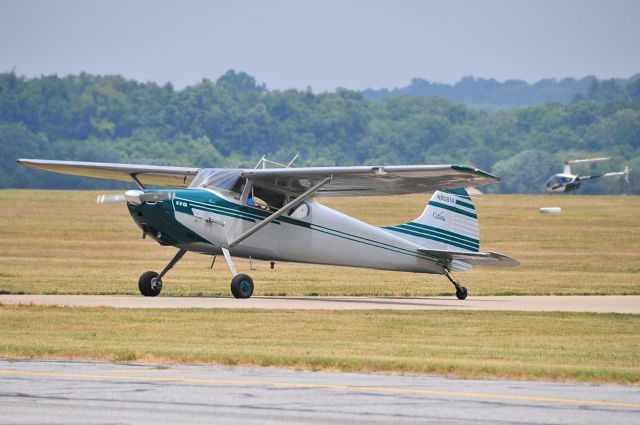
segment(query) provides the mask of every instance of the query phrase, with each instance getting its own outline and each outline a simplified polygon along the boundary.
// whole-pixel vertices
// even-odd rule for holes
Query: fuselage
[[[386,270],[442,274],[442,267],[427,257],[418,253],[419,246],[393,232],[363,222],[325,206],[313,200],[309,200],[304,204],[285,214],[233,248],[231,252],[233,256],[271,261],[283,261],[370,268]],[[145,233],[160,243],[210,255],[219,255],[228,243],[269,216],[273,212],[256,206],[243,205],[239,200],[230,198],[208,189],[186,189],[173,191],[172,199],[138,205],[127,204],[132,217]]]
[[[577,175],[561,173],[562,174],[557,174],[549,178],[545,184],[547,191],[554,192],[570,192],[579,189],[581,183]]]

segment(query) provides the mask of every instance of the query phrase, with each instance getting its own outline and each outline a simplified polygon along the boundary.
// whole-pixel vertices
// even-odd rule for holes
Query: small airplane
[[[630,182],[628,178],[630,170],[628,166],[625,167],[624,171],[618,172],[612,172],[600,174],[584,176],[574,175],[571,170],[571,164],[587,162],[591,162],[609,160],[609,157],[602,157],[600,158],[596,158],[573,160],[566,161],[564,167],[563,172],[556,174],[548,179],[545,184],[547,190],[554,193],[571,192],[579,189],[582,181],[603,177],[624,176],[627,183]]]
[[[142,237],[149,236],[161,245],[178,247],[177,253],[161,272],[147,271],[140,276],[138,286],[143,296],[156,296],[161,292],[164,275],[189,251],[214,256],[223,255],[232,276],[231,292],[235,298],[249,298],[255,289],[252,277],[237,272],[231,256],[272,261],[282,261],[368,268],[445,275],[455,287],[458,300],[467,298],[467,290],[451,273],[469,270],[473,265],[516,266],[518,261],[496,252],[480,252],[479,231],[476,209],[471,198],[463,187],[495,183],[501,179],[474,167],[463,165],[356,166],[348,167],[307,167],[291,168],[262,158],[262,169],[219,169],[28,159],[18,159],[19,164],[36,169],[74,175],[132,182],[138,187],[121,195],[100,195],[98,203],[126,202],[130,215],[142,231]],[[412,222],[386,227],[375,227],[316,202],[315,197],[386,195],[434,192],[422,214]],[[276,164],[278,168],[265,168],[265,161]]]

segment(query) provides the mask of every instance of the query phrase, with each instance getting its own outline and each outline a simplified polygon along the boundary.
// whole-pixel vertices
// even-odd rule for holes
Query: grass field
[[[521,260],[521,266],[511,269],[476,268],[458,276],[468,288],[471,295],[570,294],[640,294],[640,197],[530,196],[484,195],[475,201],[479,213],[481,233],[481,249],[502,252]],[[1,190],[0,199],[0,293],[54,294],[59,293],[104,294],[138,294],[137,281],[142,271],[162,269],[175,252],[173,248],[161,247],[151,240],[142,240],[124,205],[95,205],[95,197],[100,192],[82,191],[53,191]],[[443,276],[281,263],[272,272],[266,262],[254,262],[255,271],[249,271],[248,261],[237,260],[238,271],[251,274],[255,281],[257,295],[452,295],[454,289]],[[230,274],[222,261],[217,261],[214,269],[210,270],[211,257],[189,253],[164,279],[163,295],[229,295]],[[408,221],[419,215],[424,206],[426,195],[343,199],[324,199],[323,203],[376,225],[389,225]],[[538,207],[557,206],[564,208],[562,215],[546,216],[538,214]]]
[[[0,357],[14,358],[35,357],[138,361],[276,365],[314,369],[432,373],[470,377],[498,377],[578,380],[640,384],[640,316],[607,314],[426,311],[125,310],[101,308],[64,308],[29,306],[0,306]],[[476,269],[459,275],[472,295],[537,294],[640,294],[640,197],[520,196],[483,196],[476,203],[480,218],[482,249],[503,252],[519,259],[523,265],[512,269]],[[143,239],[123,205],[95,205],[96,192],[0,190],[0,293],[26,293],[137,294],[137,278],[142,271],[161,270],[176,251]],[[257,270],[249,271],[248,262],[238,259],[237,268],[254,276],[258,295],[453,295],[452,287],[442,276],[280,263],[271,271],[266,262],[253,262]],[[166,277],[163,295],[229,295],[230,274],[221,260],[210,270],[211,258],[189,253]],[[377,198],[329,199],[323,203],[376,225],[398,224],[415,218],[424,208],[425,195]],[[542,206],[561,206],[564,212],[557,216],[541,216],[536,209]]]
[[[427,311],[398,312],[392,311],[279,311],[251,310],[143,310],[96,308],[18,307],[0,306],[0,358],[64,358],[133,361],[274,365],[313,369],[360,371],[394,371],[412,373],[432,373],[465,377],[498,377],[640,384],[640,315],[561,313]]]

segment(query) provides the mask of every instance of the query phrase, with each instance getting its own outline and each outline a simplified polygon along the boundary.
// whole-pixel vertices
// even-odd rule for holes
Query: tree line
[[[248,74],[230,70],[215,81],[207,80],[177,91],[171,84],[141,83],[118,76],[76,75],[61,77],[54,75],[28,79],[11,72],[0,74],[0,187],[86,188],[113,187],[115,183],[35,172],[16,165],[15,159],[21,157],[213,167],[253,166],[263,154],[282,163],[299,152],[301,158],[295,165],[410,164],[468,163],[506,178],[504,184],[492,186],[491,191],[510,193],[535,193],[543,191],[543,182],[551,174],[561,171],[563,160],[596,155],[612,156],[614,160],[584,168],[585,173],[621,169],[627,164],[640,171],[640,77],[625,81],[624,86],[594,79],[585,94],[569,103],[552,103],[490,112],[476,109],[438,96],[391,96],[379,101],[368,101],[362,93],[346,90],[329,93],[314,93],[310,90],[269,90]],[[584,193],[640,193],[640,181],[632,174],[632,182],[628,185],[616,179],[584,186]]]
[[[427,96],[440,96],[456,102],[460,102],[472,108],[493,111],[525,106],[530,106],[556,102],[563,103],[575,102],[587,99],[596,100],[613,100],[637,97],[640,84],[638,80],[640,74],[627,79],[617,79],[599,80],[593,76],[587,76],[580,79],[570,78],[558,79],[543,79],[534,83],[529,83],[522,80],[507,80],[503,82],[499,82],[494,79],[476,78],[469,76],[463,78],[455,84],[438,83],[415,77],[408,86],[392,89],[368,89],[361,92],[367,100],[380,101],[389,97],[406,95],[422,97]]]

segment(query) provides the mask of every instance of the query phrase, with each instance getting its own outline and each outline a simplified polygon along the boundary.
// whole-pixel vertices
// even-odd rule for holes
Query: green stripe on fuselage
[[[415,222],[411,222],[400,225],[399,227],[405,227],[414,228],[419,231],[428,231],[440,233],[446,236],[456,238],[461,240],[464,242],[468,242],[474,244],[479,244],[479,240],[474,238],[463,235],[462,234],[435,227]]]
[[[398,226],[396,227],[387,227],[386,229],[418,237],[429,240],[432,240],[448,244],[464,249],[475,252],[479,252],[479,244],[474,244],[454,239],[453,238],[431,232],[422,232],[404,227]]]
[[[205,209],[219,214],[254,222],[263,220],[270,215],[270,213],[257,209],[236,204],[218,196],[208,191],[201,190],[177,191],[173,203],[178,211],[193,215],[192,208],[201,209]],[[355,242],[409,256],[424,259],[430,258],[410,249],[403,248],[333,229],[295,219],[289,217],[281,216],[278,220],[285,223],[305,228]],[[187,203],[186,207],[176,205],[176,200]],[[274,220],[273,224],[281,224]]]
[[[435,201],[429,201],[428,204],[429,205],[440,208],[448,210],[471,218],[477,219],[477,215],[474,213],[468,212],[459,208],[445,204]]]
[[[473,204],[469,203],[456,199],[456,204],[470,209],[475,211],[475,208]]]

